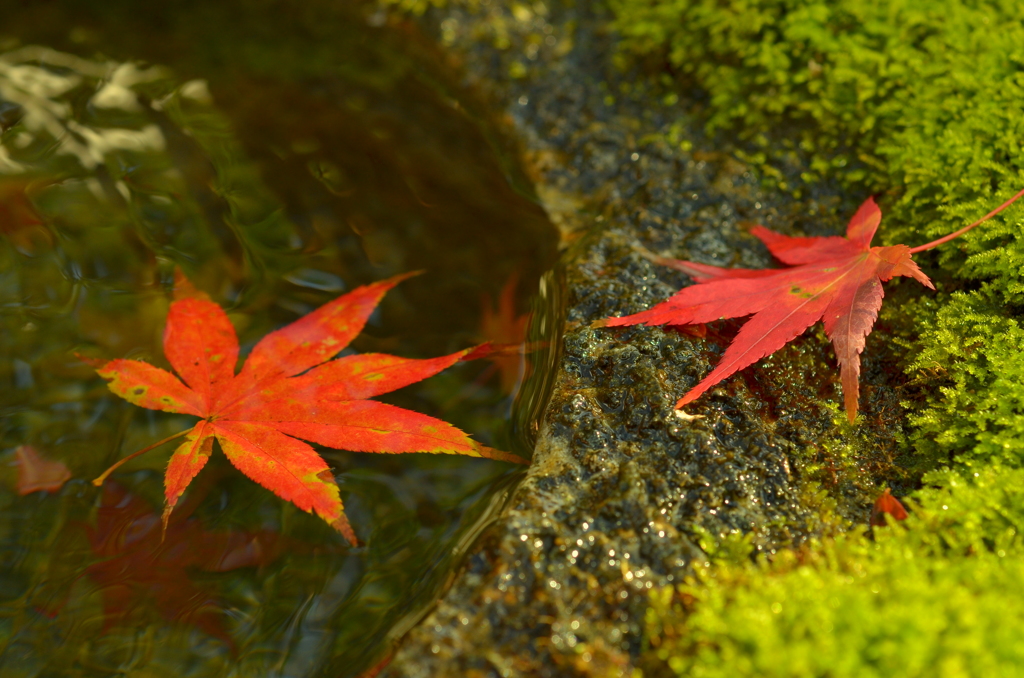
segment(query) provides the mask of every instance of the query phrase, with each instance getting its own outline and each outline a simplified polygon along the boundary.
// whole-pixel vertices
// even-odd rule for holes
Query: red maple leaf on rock
[[[110,361],[97,370],[114,393],[140,407],[201,417],[193,428],[139,451],[136,455],[185,434],[185,441],[174,452],[166,469],[164,523],[187,486],[209,460],[215,439],[232,464],[248,477],[307,512],[315,512],[354,544],[358,542],[345,516],[338,487],[325,461],[304,440],[351,451],[394,453],[417,452],[461,454],[524,463],[518,456],[482,446],[445,421],[368,399],[430,377],[457,362],[487,355],[488,347],[475,347],[433,359],[406,359],[383,354],[352,355],[332,360],[361,330],[384,294],[412,273],[357,288],[260,340],[236,375],[239,346],[235,331],[224,311],[178,272],[163,339],[165,355],[178,376],[142,361],[118,359]],[[98,484],[128,456],[93,482]]]
[[[912,277],[933,290],[933,284],[912,259],[912,254],[937,246],[963,233],[999,212],[1023,195],[1024,190],[978,221],[936,241],[914,248],[903,245],[871,248],[870,243],[880,223],[882,213],[872,198],[864,202],[850,221],[845,237],[788,237],[758,225],[751,230],[787,268],[759,270],[722,268],[694,262],[657,258],[658,262],[687,272],[698,284],[680,290],[667,300],[641,313],[599,321],[596,326],[660,325],[681,326],[752,315],[737,334],[715,369],[676,403],[678,410],[724,379],[781,348],[819,320],[823,320],[825,331],[836,351],[841,374],[845,408],[851,422],[856,418],[859,390],[860,355],[880,309],[883,297],[882,283],[898,276]]]

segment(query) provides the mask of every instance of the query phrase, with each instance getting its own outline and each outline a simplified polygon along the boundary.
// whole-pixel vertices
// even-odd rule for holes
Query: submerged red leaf
[[[0,182],[0,233],[7,237],[12,244],[25,254],[33,255],[52,246],[55,239],[35,208],[29,196],[30,193],[51,183],[47,180],[30,181],[26,179],[3,178]]]
[[[485,356],[488,350],[478,346],[434,359],[415,360],[380,354],[353,355],[331,361],[361,330],[384,294],[410,274],[357,288],[287,326],[270,333],[255,346],[240,372],[234,374],[240,346],[225,311],[199,292],[179,273],[164,335],[164,352],[178,376],[143,362],[114,359],[98,369],[114,393],[141,407],[202,417],[171,456],[165,478],[165,520],[187,487],[208,461],[215,439],[233,465],[245,475],[307,512],[315,512],[354,544],[358,542],[345,516],[338,487],[326,463],[306,441],[361,452],[397,453],[418,452],[461,454],[524,463],[520,457],[481,446],[462,431],[438,419],[367,399],[427,378],[462,360]]]
[[[104,488],[95,528],[87,528],[92,551],[99,559],[87,568],[87,574],[100,588],[103,599],[105,632],[118,623],[128,623],[152,607],[165,619],[194,626],[234,647],[233,640],[225,628],[223,606],[212,590],[195,582],[189,571],[225,572],[241,568],[265,565],[275,560],[280,551],[280,537],[273,532],[207,531],[197,519],[174,520],[163,532],[160,519],[146,502],[109,481]]]
[[[57,492],[71,477],[70,471],[64,463],[47,459],[40,454],[33,446],[23,445],[15,448],[15,460],[18,470],[17,490],[21,496],[40,491],[51,492]]]

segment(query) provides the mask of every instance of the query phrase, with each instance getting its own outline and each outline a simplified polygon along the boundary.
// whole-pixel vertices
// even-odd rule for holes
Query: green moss
[[[812,494],[816,492],[827,496],[828,500],[807,501],[807,506],[817,506],[826,524],[848,526],[862,519],[862,507],[869,505],[879,493],[879,483],[904,482],[908,474],[893,457],[892,448],[902,441],[898,433],[890,446],[881,444],[870,435],[871,428],[850,424],[844,411],[837,402],[828,402],[824,406],[831,416],[832,428],[806,449],[804,455],[796,460],[805,492]],[[832,515],[838,510],[839,517]]]
[[[1016,318],[1008,317],[997,292],[987,285],[979,291],[944,296],[927,305],[937,307],[933,313],[920,313],[920,349],[912,364],[924,384],[925,404],[911,419],[915,427],[912,439],[917,450],[937,462],[956,452],[958,463],[970,467],[996,463],[1020,467],[1024,458],[1024,330]]]
[[[647,617],[647,632],[660,665],[647,673],[700,677],[845,676],[1010,676],[1024,672],[1024,643],[1020,642],[1018,625],[1024,617],[1024,593],[1018,585],[1024,575],[1024,471],[994,467],[963,476],[949,471],[929,478],[938,486],[919,495],[920,505],[905,525],[878,529],[873,541],[857,531],[795,552],[780,553],[771,563],[737,557],[736,548],[719,550],[726,555],[699,569],[680,586],[655,592]]]

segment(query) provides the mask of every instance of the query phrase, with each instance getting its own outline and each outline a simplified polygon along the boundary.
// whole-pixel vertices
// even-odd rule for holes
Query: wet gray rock
[[[532,466],[505,515],[489,530],[461,576],[422,624],[407,635],[385,675],[418,678],[449,676],[628,676],[640,653],[647,591],[681,579],[691,561],[704,559],[722,534],[745,533],[757,551],[770,552],[843,527],[845,519],[862,519],[871,479],[887,474],[882,461],[898,431],[894,387],[886,382],[886,353],[865,363],[862,404],[868,423],[855,434],[842,426],[833,358],[823,337],[810,333],[755,367],[725,381],[679,415],[673,403],[709,371],[741,323],[712,323],[704,338],[664,328],[593,328],[595,319],[643,311],[692,281],[685,275],[650,262],[638,249],[725,266],[769,267],[772,260],[743,224],[755,221],[785,232],[812,235],[840,232],[856,202],[814,188],[803,200],[763,191],[753,169],[714,149],[691,117],[692,102],[667,100],[640,77],[612,68],[613,39],[601,32],[602,19],[585,9],[514,13],[490,3],[480,15],[450,9],[435,17],[442,37],[464,61],[470,76],[508,110],[541,199],[562,234],[566,303],[554,388],[544,413]],[[681,119],[683,139],[669,142],[664,131]]]

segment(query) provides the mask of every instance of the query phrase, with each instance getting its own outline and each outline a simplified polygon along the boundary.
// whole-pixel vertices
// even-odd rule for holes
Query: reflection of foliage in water
[[[374,101],[335,72],[320,82],[345,91],[310,98],[309,89],[294,83],[247,80],[244,70],[222,81],[249,87],[249,106],[230,122],[211,103],[218,90],[198,78],[180,86],[164,68],[88,60],[31,46],[3,56],[0,76],[3,122],[0,192],[28,230],[0,240],[0,381],[8,386],[0,397],[4,448],[27,443],[68,464],[75,477],[59,496],[19,498],[0,488],[0,543],[18,557],[3,566],[2,665],[32,676],[44,671],[158,670],[191,675],[221,675],[232,662],[226,646],[182,625],[117,626],[102,636],[101,592],[81,574],[94,559],[80,522],[92,513],[99,494],[83,482],[123,454],[187,425],[182,417],[135,411],[115,401],[71,351],[161,362],[160,338],[170,274],[177,262],[226,306],[244,344],[354,286],[420,265],[432,268],[420,284],[389,298],[356,348],[420,357],[467,344],[477,326],[480,290],[498,290],[506,270],[523,265],[534,277],[541,266],[543,215],[511,191],[487,143],[453,150],[424,135],[432,125],[445,135],[480,136],[477,126],[450,106],[452,94],[429,82],[404,99],[387,98],[408,69],[386,75]],[[272,531],[324,548],[286,555],[261,569],[191,575],[216,587],[239,652],[233,667],[266,675],[304,675],[329,665],[342,676],[373,660],[392,627],[401,632],[435,592],[489,506],[499,468],[477,460],[370,458],[325,452],[340,478],[350,514],[369,543],[366,549],[341,555],[330,531],[240,479],[222,475],[225,461],[211,462],[211,481],[195,515],[212,530]],[[505,403],[493,382],[460,398],[476,374],[469,367],[427,387],[397,394],[391,402],[448,418],[488,442],[502,444]],[[163,455],[136,461],[120,479],[153,505],[158,504]],[[399,138],[366,125],[373,116],[404,132]],[[387,174],[368,181],[346,162]],[[358,136],[369,139],[361,149],[347,143]],[[61,608],[51,621],[37,612]],[[417,120],[409,121],[410,104],[418,104]]]

